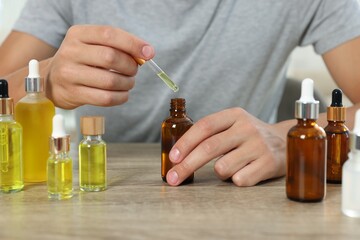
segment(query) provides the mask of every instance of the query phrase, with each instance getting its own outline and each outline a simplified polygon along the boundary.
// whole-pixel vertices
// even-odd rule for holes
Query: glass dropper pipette
[[[147,61],[138,58],[134,58],[136,62],[140,65],[142,65],[146,63],[157,75],[169,88],[175,92],[176,92],[180,89],[179,88],[170,78],[155,62],[151,59]]]

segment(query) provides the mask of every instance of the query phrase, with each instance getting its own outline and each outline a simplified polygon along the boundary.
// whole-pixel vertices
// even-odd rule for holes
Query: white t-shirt
[[[30,33],[58,49],[69,27],[78,24],[94,24],[109,25],[123,29],[142,38],[154,46],[156,53],[154,60],[178,85],[181,91],[174,93],[146,66],[140,67],[136,79],[135,87],[131,91],[129,101],[123,105],[109,108],[89,106],[84,106],[77,109],[78,115],[104,115],[106,119],[106,129],[105,140],[112,142],[158,141],[160,137],[160,124],[167,117],[171,98],[182,97],[186,99],[188,115],[195,121],[209,114],[231,107],[241,107],[260,119],[269,122],[276,111],[281,98],[285,82],[286,64],[289,55],[295,47],[313,44],[317,53],[322,54],[343,43],[360,35],[360,15],[359,2],[355,0],[279,0],[275,1],[245,0],[129,0],[103,0],[29,0],[14,28],[15,30]]]

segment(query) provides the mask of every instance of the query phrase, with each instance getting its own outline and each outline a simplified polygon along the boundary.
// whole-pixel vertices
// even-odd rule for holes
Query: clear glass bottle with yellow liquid
[[[42,85],[42,79],[39,74],[39,65],[38,61],[33,59],[29,63],[29,75],[25,79],[25,84],[26,96],[17,103],[15,109],[15,119],[23,126],[23,155],[24,177],[24,182],[43,182],[47,180],[46,171],[47,161],[49,154],[48,143],[52,130],[52,119],[55,114],[55,108],[53,103],[48,99],[45,96]]]
[[[73,173],[72,169],[73,169],[72,159],[69,154],[70,150],[70,135],[66,134],[64,124],[64,120],[63,116],[58,114],[53,117],[53,129],[52,134],[50,138],[50,154],[47,163],[47,176],[48,198],[51,199],[62,200],[71,198],[73,195]]]
[[[79,146],[79,180],[80,190],[89,192],[106,190],[107,186],[107,178],[106,155],[106,143],[102,140],[102,136],[105,132],[104,121],[104,117],[100,116],[85,116],[80,119],[81,134],[82,133],[84,137]]]
[[[0,81],[0,193],[10,193],[17,192],[22,190],[24,185],[23,183],[22,160],[22,129],[19,123],[15,122],[13,118],[13,101],[8,95],[8,85],[6,80],[2,79]]]

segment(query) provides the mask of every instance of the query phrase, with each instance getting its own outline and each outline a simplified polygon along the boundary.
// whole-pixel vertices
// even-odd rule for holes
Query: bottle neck
[[[84,135],[83,139],[86,141],[102,141],[102,135]]]
[[[298,125],[305,126],[307,126],[311,127],[317,125],[316,120],[317,119],[297,119],[298,121]]]
[[[5,114],[7,115],[0,115],[0,122],[9,122],[14,121],[14,119],[13,115],[9,115]]]
[[[328,120],[328,124],[332,126],[343,126],[345,123],[345,121],[334,121]]]
[[[62,151],[60,152],[50,152],[50,157],[54,159],[70,159],[70,152],[68,151]]]
[[[185,99],[181,98],[174,98],[176,99],[171,99],[170,108],[170,115],[173,117],[184,117],[186,116]]]

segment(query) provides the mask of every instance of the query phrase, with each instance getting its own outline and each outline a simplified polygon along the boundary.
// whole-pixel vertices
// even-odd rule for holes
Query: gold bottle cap
[[[13,104],[14,106],[13,102],[13,99],[9,98],[5,98],[7,99],[0,99],[0,115],[13,115],[14,110],[12,109],[14,109]]]
[[[134,56],[134,59],[140,66],[144,64],[146,61],[144,59],[136,58]]]
[[[83,116],[82,118],[81,116],[80,123],[81,133],[84,135],[93,135],[91,136],[97,135],[101,135],[105,133],[104,121],[104,117],[102,116]]]
[[[331,106],[327,108],[327,120],[330,121],[345,121],[346,119],[346,114],[345,107],[331,107]]]
[[[69,152],[70,150],[70,135],[65,135],[67,136],[59,137],[50,137],[50,149],[51,153],[58,154],[64,152]]]

